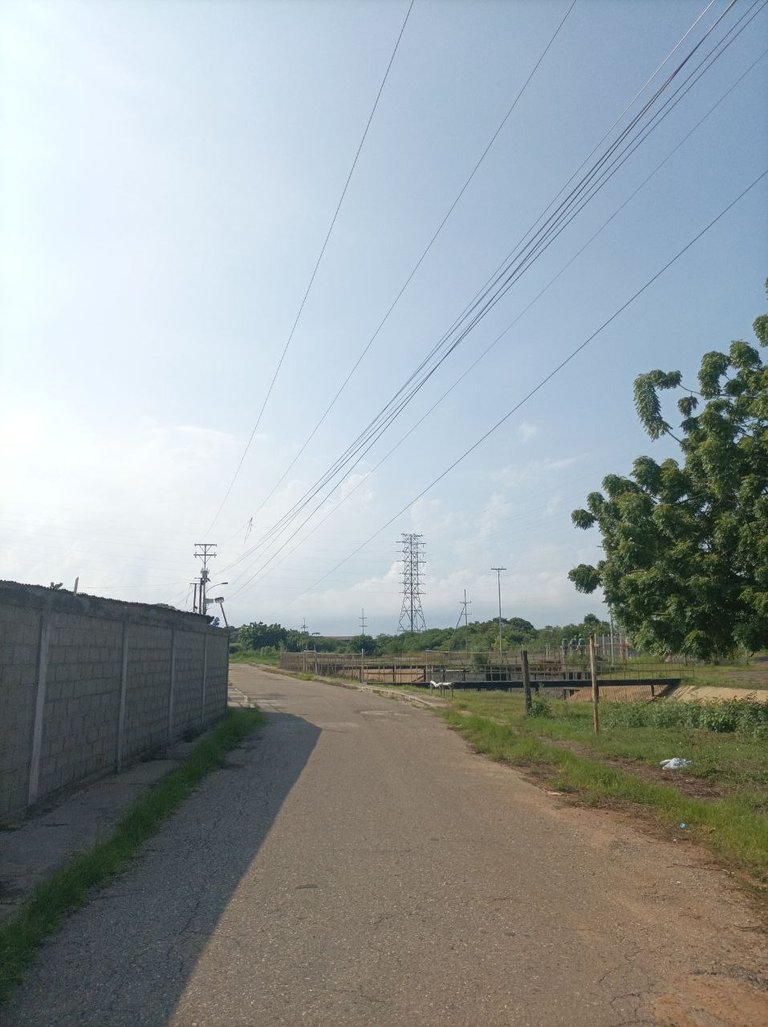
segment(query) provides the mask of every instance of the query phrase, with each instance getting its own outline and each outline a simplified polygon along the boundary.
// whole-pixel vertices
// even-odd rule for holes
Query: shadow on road
[[[298,716],[265,711],[266,726],[231,753],[223,769],[211,776],[147,846],[139,862],[66,922],[60,933],[48,943],[0,1018],[9,1027],[44,1024],[53,1027],[75,1024],[97,1027],[161,1027],[168,1023],[205,946],[241,883],[248,903],[249,881],[244,879],[316,745],[321,730]],[[253,918],[264,916],[254,897]]]

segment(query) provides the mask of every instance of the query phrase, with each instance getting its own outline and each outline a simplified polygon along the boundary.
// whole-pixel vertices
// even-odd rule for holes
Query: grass
[[[209,737],[200,742],[180,766],[135,802],[119,822],[112,835],[85,853],[78,855],[39,884],[13,917],[0,927],[0,1003],[6,1000],[43,940],[56,930],[65,916],[83,905],[94,891],[108,882],[132,862],[142,845],[194,790],[205,776],[222,765],[226,752],[235,747],[264,720],[258,709],[231,709]]]
[[[548,704],[551,715],[525,718],[521,698],[503,693],[462,693],[442,715],[469,740],[478,751],[500,761],[529,768],[557,790],[572,794],[577,800],[592,805],[620,806],[651,815],[658,824],[707,845],[723,859],[749,870],[763,884],[768,884],[768,750],[762,725],[725,732],[678,722],[657,725],[649,711],[673,706],[662,701],[642,707],[648,712],[645,724],[641,714],[634,714],[635,723],[623,704],[602,704],[600,734],[592,734],[590,704],[553,701]],[[693,760],[683,772],[663,772],[658,763],[674,755]]]
[[[260,651],[249,650],[230,654],[229,659],[230,664],[240,664],[255,665],[264,664],[272,666],[278,666],[280,661],[280,656],[276,653],[263,653]]]

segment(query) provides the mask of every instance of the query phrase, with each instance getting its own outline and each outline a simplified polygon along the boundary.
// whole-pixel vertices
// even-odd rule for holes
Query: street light
[[[210,585],[205,581],[201,580],[200,589],[201,589],[200,604],[200,612],[205,615],[207,612],[207,608],[210,603],[215,601],[207,598],[207,592],[223,585],[227,585],[228,581],[224,581]]]
[[[210,602],[214,602],[219,604],[226,629],[229,627],[226,616],[224,612],[223,605],[224,597],[219,596],[212,600],[207,600]]]

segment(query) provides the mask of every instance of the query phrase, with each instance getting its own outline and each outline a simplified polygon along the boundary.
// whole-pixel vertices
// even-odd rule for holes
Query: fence
[[[425,683],[431,680],[459,683],[478,681],[489,683],[518,682],[522,680],[522,667],[519,649],[503,651],[500,658],[498,651],[453,651],[427,650],[421,653],[374,657],[361,654],[324,653],[313,650],[281,653],[280,667],[291,672],[341,677],[385,684],[410,684]],[[692,675],[694,668],[639,656],[626,645],[615,645],[612,659],[607,639],[605,647],[598,649],[598,672],[601,679],[650,679],[659,680]],[[551,647],[542,653],[529,652],[530,681],[588,682],[590,676],[588,654],[581,648]]]
[[[209,619],[163,607],[126,603],[11,582],[0,582],[0,821],[22,815],[28,807],[62,789],[126,766],[219,719],[226,711],[228,668],[228,632],[210,627]]]

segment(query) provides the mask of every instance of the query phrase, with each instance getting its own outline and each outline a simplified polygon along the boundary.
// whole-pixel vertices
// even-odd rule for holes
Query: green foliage
[[[236,635],[236,643],[243,649],[254,650],[266,647],[285,647],[287,635],[287,630],[277,623],[268,625],[261,622],[255,622],[238,628]]]
[[[634,406],[652,440],[667,434],[679,441],[683,462],[669,459],[659,463],[646,456],[636,459],[630,476],[606,475],[602,493],[594,492],[587,497],[587,508],[572,512],[573,523],[584,530],[596,525],[602,536],[605,558],[595,566],[581,564],[568,574],[578,591],[590,593],[601,586],[607,601],[639,647],[658,653],[674,651],[709,660],[731,655],[741,646],[752,652],[768,644],[768,371],[757,348],[738,340],[726,352],[707,352],[700,363],[698,396],[683,386],[679,372],[652,371],[636,378]],[[682,419],[676,437],[662,414],[659,392],[673,387],[688,392],[677,401]],[[761,346],[768,344],[768,314],[755,320],[755,333]]]
[[[768,704],[746,698],[711,702],[688,701],[684,702],[626,703],[604,704],[603,727],[682,727],[722,733],[736,732],[749,736],[764,737],[768,728]]]
[[[285,628],[278,624],[251,623],[233,631],[230,652],[232,662],[251,662],[255,659],[272,661],[281,650],[300,651],[308,648],[323,652],[333,652],[359,655],[362,648],[367,656],[384,656],[433,651],[469,651],[478,670],[486,670],[493,653],[498,654],[499,632],[498,618],[481,622],[472,622],[465,626],[429,629],[419,633],[338,638],[320,636]],[[558,649],[564,640],[569,641],[573,638],[585,638],[592,632],[607,632],[610,626],[592,613],[586,613],[583,623],[537,628],[529,621],[521,617],[502,618],[502,647],[505,652],[526,646],[535,650],[548,646]]]
[[[544,718],[548,718],[552,717],[552,706],[550,700],[543,696],[537,695],[533,695],[531,702],[530,716]]]

